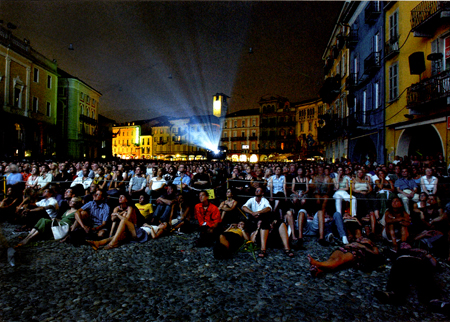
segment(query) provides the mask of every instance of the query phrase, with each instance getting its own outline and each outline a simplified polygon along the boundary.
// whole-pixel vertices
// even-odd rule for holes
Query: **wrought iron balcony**
[[[443,18],[450,18],[450,3],[446,1],[421,1],[411,12],[411,28],[415,36],[420,37],[428,37],[432,36],[433,32],[439,25],[439,20]]]
[[[220,140],[223,142],[228,142],[229,141],[229,137],[222,137]]]
[[[431,102],[435,102],[439,100],[450,96],[450,71],[445,71],[439,74],[423,80],[421,82],[414,84],[407,89],[407,108],[411,109]]]
[[[396,36],[388,40],[385,44],[385,59],[388,60],[394,57],[398,54],[399,54],[399,35]]]
[[[358,85],[358,74],[356,73],[351,73],[347,76],[346,81],[346,89],[349,90],[355,89]]]
[[[167,141],[159,141],[158,140],[157,145],[165,145],[169,142]]]
[[[96,125],[99,122],[93,118],[90,117],[82,114],[80,114],[80,121],[88,124]]]
[[[252,141],[258,140],[258,138],[255,134],[255,136],[249,136],[249,140]]]
[[[381,51],[377,51],[379,52],[372,52],[364,61],[364,74],[368,75],[377,70],[381,68]]]
[[[365,11],[365,23],[368,24],[373,24],[377,20],[381,13],[381,5],[379,1],[370,1],[368,5],[366,6]]]
[[[347,38],[347,43],[348,47],[354,48],[358,43],[358,29],[351,29]]]

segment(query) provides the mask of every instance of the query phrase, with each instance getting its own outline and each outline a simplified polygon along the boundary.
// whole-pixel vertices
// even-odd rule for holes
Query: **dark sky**
[[[293,102],[317,96],[323,77],[321,57],[343,3],[330,1],[264,2],[199,2],[101,1],[87,2],[47,1],[20,1],[0,0],[0,19],[18,26],[13,35],[29,39],[33,48],[51,59],[56,59],[60,68],[83,80],[103,94],[100,100],[100,113],[119,122],[150,118],[162,115],[183,116],[212,113],[212,96],[218,92],[228,94],[231,111],[258,107],[259,97],[269,94],[285,96]],[[73,51],[67,50],[70,43],[75,47]]]

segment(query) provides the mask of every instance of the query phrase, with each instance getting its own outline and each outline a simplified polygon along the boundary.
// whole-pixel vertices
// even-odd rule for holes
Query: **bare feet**
[[[316,277],[323,273],[323,270],[318,267],[317,264],[318,262],[311,257],[312,256],[308,254],[307,256],[310,263],[310,272],[311,276]]]
[[[96,251],[98,250],[99,246],[100,246],[98,241],[86,240],[87,243],[91,245],[92,248]]]
[[[109,243],[108,245],[103,248],[103,249],[108,250],[115,248],[116,248],[120,245],[117,243],[113,244]]]

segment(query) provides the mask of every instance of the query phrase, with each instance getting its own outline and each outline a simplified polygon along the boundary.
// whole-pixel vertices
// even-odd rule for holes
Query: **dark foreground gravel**
[[[306,253],[324,261],[331,254],[333,247],[320,247],[314,238],[305,244],[308,250],[295,252],[295,258],[289,259],[279,250],[270,250],[269,257],[255,261],[250,253],[240,253],[232,260],[218,261],[213,258],[211,249],[191,248],[196,234],[179,236],[171,236],[141,244],[129,244],[110,251],[94,251],[88,246],[75,247],[53,241],[34,243],[21,248],[16,254],[16,267],[8,266],[4,255],[0,263],[0,320],[7,321],[315,321],[319,320],[368,321],[445,321],[447,316],[429,312],[417,299],[417,293],[413,290],[405,306],[382,305],[373,296],[373,290],[385,288],[390,265],[368,274],[352,269],[345,270],[318,278],[311,278]],[[2,224],[2,231],[12,245],[18,244],[20,234],[12,233],[16,226]],[[439,278],[444,288],[444,297],[450,299],[448,290],[449,268],[445,267]]]

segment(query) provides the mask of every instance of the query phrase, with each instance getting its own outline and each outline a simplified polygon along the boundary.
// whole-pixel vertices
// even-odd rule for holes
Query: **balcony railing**
[[[258,137],[256,136],[249,136],[249,140],[252,141],[258,140]]]
[[[168,143],[168,141],[159,141],[158,140],[157,145],[164,145]]]
[[[369,74],[381,68],[381,53],[380,51],[378,52],[372,52],[364,61],[364,74]]]
[[[355,47],[358,43],[358,29],[351,29],[350,31],[347,39],[347,43],[348,47]]]
[[[385,45],[385,59],[387,60],[392,58],[399,53],[399,35],[396,36],[388,40]]]
[[[450,71],[445,71],[435,76],[425,79],[418,83],[414,84],[407,89],[407,107],[412,108],[446,97],[450,96]]]
[[[96,125],[99,122],[93,118],[90,117],[82,114],[80,114],[80,121],[88,124]]]
[[[446,1],[421,1],[411,12],[411,20],[410,18],[412,32],[413,30],[416,36],[421,36],[420,32],[421,33],[426,33],[422,35],[424,36],[429,35],[430,30],[427,28],[434,28],[438,25],[432,22],[441,18],[448,18],[450,15],[450,3]]]
[[[381,6],[379,1],[370,1],[365,10],[365,23],[370,24],[374,23],[377,20],[381,13]]]
[[[355,89],[358,85],[358,74],[356,73],[350,73],[346,79],[346,86],[347,90]]]
[[[219,140],[226,142],[230,141],[229,140],[229,137],[223,137]]]

